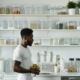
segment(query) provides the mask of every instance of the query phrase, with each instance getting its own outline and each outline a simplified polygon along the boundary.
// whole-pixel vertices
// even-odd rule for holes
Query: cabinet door
[[[17,77],[13,76],[6,76],[5,78],[5,75],[3,80],[17,80]]]

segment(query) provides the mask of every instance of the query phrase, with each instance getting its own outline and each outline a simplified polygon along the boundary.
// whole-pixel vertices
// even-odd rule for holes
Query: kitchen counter
[[[52,72],[48,73],[39,73],[41,74],[36,76],[59,76],[57,77],[62,76],[80,76],[80,73],[75,72],[73,73],[66,73],[68,72],[64,73],[55,73]],[[17,76],[16,72],[15,74],[8,73],[10,74],[6,73],[5,72],[5,76]]]

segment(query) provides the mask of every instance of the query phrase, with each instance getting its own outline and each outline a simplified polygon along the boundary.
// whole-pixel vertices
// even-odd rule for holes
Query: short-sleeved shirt
[[[26,48],[25,49],[22,45],[18,45],[14,51],[13,54],[13,60],[20,61],[21,63],[20,67],[21,65],[21,67],[26,69],[30,69],[30,67],[32,64],[31,57],[31,53],[28,47]],[[18,73],[18,77],[17,80],[32,80],[31,73]]]

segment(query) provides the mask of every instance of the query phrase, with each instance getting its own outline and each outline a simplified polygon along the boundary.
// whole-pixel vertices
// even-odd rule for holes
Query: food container
[[[36,14],[36,6],[31,6],[31,14]]]
[[[52,29],[52,21],[47,21],[49,20],[45,21],[42,21],[42,29]]]
[[[18,22],[17,20],[14,20],[14,29],[19,29]]]
[[[69,58],[69,72],[75,72],[74,63],[74,58]]]
[[[36,14],[42,14],[42,6],[36,6]]]
[[[20,7],[21,6],[16,5],[14,6],[13,7],[13,14],[21,14]]]
[[[69,21],[68,20],[66,29],[76,29],[77,23],[76,21]]]
[[[4,21],[0,20],[0,29],[3,29],[3,22]]]
[[[3,38],[5,39],[0,39],[0,45],[7,45],[9,41],[10,40]]]
[[[41,21],[30,21],[30,28],[33,29],[41,29]]]
[[[41,45],[50,45],[50,40],[51,42],[50,38],[41,38]]]
[[[29,5],[25,6],[25,14],[31,14],[31,7],[32,6]]]
[[[18,28],[21,29],[24,27],[24,21],[20,20],[18,22]]]
[[[10,20],[9,22],[8,20],[8,29],[14,29],[14,20]]]
[[[9,44],[12,45],[17,45],[18,41],[17,43],[17,39],[9,39]]]
[[[51,40],[51,44],[54,45],[59,45],[60,43],[60,39],[56,38],[52,39]]]
[[[24,21],[24,26],[22,27],[26,28],[30,27],[27,25],[29,25],[29,21],[25,20]]]
[[[0,9],[0,14],[10,14],[10,6],[1,6]]]
[[[80,21],[77,21],[77,30],[80,30]]]
[[[41,45],[41,41],[40,38],[34,38],[33,46],[34,45]]]
[[[71,43],[70,38],[64,38],[64,45],[70,45]]]
[[[48,14],[48,7],[49,6],[46,5],[42,6],[42,14]]]
[[[3,20],[3,29],[8,29],[8,21],[7,20]]]

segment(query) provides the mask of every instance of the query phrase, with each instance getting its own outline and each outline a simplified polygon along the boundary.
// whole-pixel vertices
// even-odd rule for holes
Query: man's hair
[[[28,36],[33,33],[33,30],[29,28],[23,28],[20,33],[20,34],[23,39],[24,36]]]

